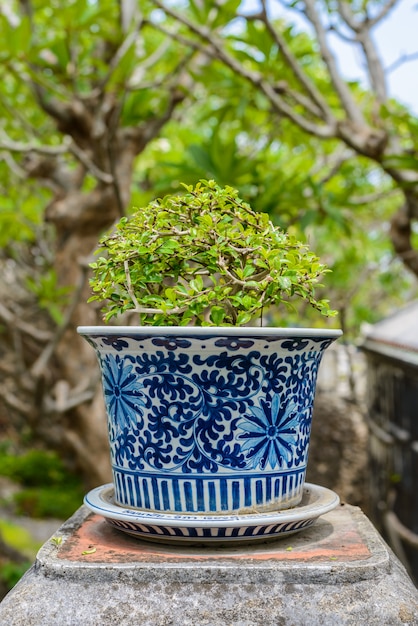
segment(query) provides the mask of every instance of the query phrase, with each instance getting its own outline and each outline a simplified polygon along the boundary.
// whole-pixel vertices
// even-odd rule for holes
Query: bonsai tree
[[[337,314],[329,308],[328,300],[315,300],[314,290],[326,268],[308,247],[273,225],[267,214],[255,212],[250,206],[239,198],[236,190],[228,186],[221,188],[213,181],[200,181],[195,187],[184,185],[186,192],[156,200],[138,210],[129,218],[123,217],[113,230],[101,239],[98,251],[106,252],[91,264],[93,275],[91,286],[94,294],[89,300],[106,301],[103,311],[105,322],[126,311],[138,312],[141,325],[183,326],[192,324],[202,326],[241,326],[257,320],[262,324],[263,311],[272,305],[289,304],[293,298],[302,298],[326,316]]]

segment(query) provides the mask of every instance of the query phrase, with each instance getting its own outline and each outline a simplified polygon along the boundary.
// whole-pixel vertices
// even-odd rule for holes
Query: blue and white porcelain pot
[[[342,334],[339,330],[252,328],[132,327],[79,327],[78,332],[95,348],[100,364],[107,413],[115,497],[118,505],[147,511],[185,514],[246,513],[287,509],[297,505],[301,500],[305,478],[317,373],[324,350]]]

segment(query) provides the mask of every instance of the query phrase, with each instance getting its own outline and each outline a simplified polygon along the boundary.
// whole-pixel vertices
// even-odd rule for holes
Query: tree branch
[[[399,67],[405,63],[413,61],[418,59],[418,52],[413,53],[400,55],[402,56],[400,57],[389,66],[386,69],[386,73],[390,73],[394,71],[399,68]]]
[[[384,199],[390,196],[401,194],[401,190],[397,188],[393,188],[383,191],[379,191],[361,196],[354,196],[350,197],[349,205],[359,205],[370,204],[377,201]]]
[[[67,381],[58,381],[55,386],[55,400],[49,395],[45,400],[45,411],[49,414],[63,414],[72,409],[80,405],[93,400],[97,392],[97,384],[99,383],[100,375],[94,377],[93,384],[91,384],[86,388],[80,391],[75,389],[70,390],[69,385]]]
[[[347,150],[343,143],[339,148],[337,148],[331,155],[326,155],[323,159],[318,161],[316,165],[312,169],[311,174],[314,176],[320,173],[323,168],[328,168],[328,172],[322,176],[319,182],[320,186],[331,180],[339,171],[342,165],[353,156],[352,152]]]
[[[13,326],[19,329],[23,333],[40,342],[44,343],[50,341],[52,337],[52,333],[48,331],[41,330],[28,323],[21,320],[4,305],[0,302],[0,319],[9,326]]]
[[[72,140],[68,145],[68,149],[77,159],[81,163],[89,170],[92,175],[101,182],[111,185],[114,181],[114,177],[109,173],[103,171],[95,165],[93,161],[89,157],[85,151],[83,150]]]
[[[25,179],[27,178],[27,174],[25,170],[19,166],[12,156],[8,151],[4,150],[4,151],[0,152],[0,161],[4,161],[8,167],[18,178]]]
[[[69,151],[68,145],[54,146],[41,145],[34,143],[30,143],[16,142],[9,138],[2,129],[0,136],[0,149],[6,150],[13,153],[28,153],[30,152],[50,156],[56,156],[61,155]]]
[[[65,314],[63,321],[57,329],[54,335],[30,369],[31,375],[36,379],[40,378],[53,355],[57,346],[70,323],[75,309],[80,300],[80,297],[87,278],[87,269],[84,265],[80,265],[81,270],[78,284],[73,294],[72,300]]]
[[[380,104],[387,100],[387,89],[385,73],[376,47],[370,35],[370,30],[379,20],[379,19],[369,20],[367,17],[362,20],[357,20],[349,4],[345,1],[339,0],[338,5],[338,11],[342,18],[355,34],[355,39],[362,47],[366,63],[371,86]],[[389,4],[395,4],[390,2],[386,6],[386,9]],[[385,12],[380,19],[387,14]]]
[[[293,99],[295,103],[300,105],[307,110],[306,111],[310,113],[314,116],[323,119],[323,111],[320,110],[314,102],[303,94],[294,90],[290,88],[286,81],[281,81],[273,85],[273,87],[276,93],[286,95]]]
[[[367,18],[366,20],[370,28],[374,26],[388,15],[388,14],[396,5],[401,0],[388,0],[388,2],[381,7],[380,10],[374,18]]]
[[[58,146],[54,146],[40,145],[36,143],[28,143],[16,142],[11,139],[2,131],[0,137],[0,148],[9,152],[22,153],[34,153],[49,156],[59,156],[68,153],[73,154],[77,159],[81,163],[100,181],[107,184],[112,184],[114,178],[109,174],[101,170],[94,164],[86,152],[76,144],[72,138],[68,136],[64,137],[62,145]]]
[[[349,119],[356,124],[364,127],[365,123],[361,110],[357,106],[346,83],[340,74],[337,68],[336,60],[331,50],[328,45],[325,30],[320,18],[320,14],[316,6],[315,0],[305,0],[305,14],[308,19],[314,28],[318,41],[322,57],[328,69],[331,80],[338,95],[341,103]]]
[[[111,60],[108,65],[108,71],[100,83],[100,91],[104,91],[105,88],[119,64],[129,49],[136,41],[139,33],[144,24],[144,20],[142,15],[138,15],[135,20],[134,26],[131,32],[126,37]]]
[[[12,409],[17,411],[25,416],[30,417],[33,412],[33,406],[31,403],[27,403],[23,402],[20,398],[13,394],[8,391],[1,390],[0,393],[1,396],[6,405]]]
[[[135,14],[138,9],[138,4],[136,0],[118,0],[120,17],[120,22],[122,30],[125,34],[128,31]]]
[[[162,57],[168,49],[169,45],[169,40],[167,37],[157,49],[143,60],[134,71],[128,82],[127,88],[132,91],[133,91],[139,88],[145,89],[150,88],[143,85],[142,82],[147,70],[154,66]],[[154,85],[162,86],[164,78],[161,78],[160,82],[157,81]]]
[[[236,74],[248,81],[265,95],[272,106],[273,110],[291,120],[301,128],[310,134],[323,138],[331,138],[335,136],[335,125],[321,125],[311,122],[302,115],[298,113],[277,94],[273,86],[268,83],[263,77],[261,73],[246,68],[225,50],[222,44],[216,37],[215,33],[211,32],[208,28],[199,26],[190,21],[183,15],[166,6],[159,0],[153,0],[154,4],[176,20],[184,25],[192,32],[197,35],[209,45],[198,47],[202,52],[212,58],[220,60]],[[189,42],[186,38],[182,37],[183,43],[197,47],[195,42]],[[165,30],[166,34],[178,39],[178,36]],[[156,25],[157,28],[161,29],[160,25]]]
[[[261,0],[262,8],[262,12],[257,16],[265,25],[274,42],[276,43],[288,66],[292,71],[299,82],[316,105],[322,114],[323,119],[329,123],[333,123],[334,117],[326,101],[322,96],[316,86],[308,77],[301,67],[297,59],[294,55],[279,31],[275,28],[269,19],[266,6],[266,0]],[[321,114],[315,113],[319,116]]]
[[[405,197],[406,201],[392,218],[390,226],[390,237],[396,254],[403,262],[405,266],[413,272],[415,276],[418,276],[418,251],[413,247],[412,236],[412,226],[411,222],[414,216],[418,214],[418,199],[412,194],[405,191]]]
[[[366,61],[371,87],[376,95],[377,101],[381,104],[385,102],[388,96],[386,78],[382,62],[379,56],[375,45],[372,40],[368,31],[362,31],[357,34],[357,39],[362,47]]]

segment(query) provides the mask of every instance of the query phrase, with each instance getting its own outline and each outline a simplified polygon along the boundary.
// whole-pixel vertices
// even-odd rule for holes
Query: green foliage
[[[66,474],[66,472],[62,463],[55,453],[38,450],[32,450],[20,455],[15,455],[5,450],[0,457],[0,474],[26,485],[30,485],[62,483]]]
[[[68,482],[55,486],[44,487],[40,486],[22,489],[13,496],[17,514],[22,515],[26,515],[32,518],[45,518],[52,517],[58,519],[66,519],[71,516],[78,507],[82,504],[84,492],[81,486],[77,483],[71,485],[72,479]]]
[[[274,305],[287,304],[293,297],[301,298],[325,315],[335,315],[328,305],[328,301],[315,299],[314,289],[326,268],[307,247],[272,224],[267,214],[254,212],[249,205],[240,199],[236,190],[228,186],[221,188],[213,181],[201,181],[195,186],[186,186],[186,195],[173,195],[154,201],[137,211],[130,219],[122,218],[115,230],[102,238],[99,251],[104,249],[107,253],[91,265],[94,275],[90,282],[94,293],[90,300],[108,301],[104,308],[106,321],[117,315],[133,309],[140,314],[142,324],[165,325],[246,325]]]
[[[24,5],[12,0],[7,11],[0,11],[0,112],[3,130],[13,141],[58,147],[63,139],[53,118],[42,109],[32,86],[41,86],[46,102],[67,105],[74,99],[93,103],[97,88],[105,84],[105,92],[112,95],[120,126],[139,126],[165,109],[168,90],[174,87],[186,94],[185,107],[176,109],[176,118],[163,127],[159,137],[138,157],[132,192],[134,205],[142,206],[158,195],[171,194],[182,180],[191,185],[203,178],[213,179],[220,185],[232,185],[257,211],[268,212],[272,222],[310,244],[334,271],[327,278],[327,297],[348,313],[353,334],[357,334],[362,321],[373,321],[393,306],[416,294],[404,269],[394,261],[387,232],[389,220],[403,200],[399,197],[360,204],[352,200],[390,186],[383,175],[376,181],[376,171],[360,157],[352,156],[339,167],[339,141],[316,139],[273,112],[264,92],[222,63],[196,53],[186,42],[198,40],[197,34],[155,8],[155,4],[145,0],[140,5],[144,23],[134,38],[135,19],[124,32],[120,17],[120,4],[114,0],[74,0],[68,3],[35,0],[30,19],[24,16]],[[260,19],[236,19],[238,0],[220,2],[194,1],[169,3],[193,22],[214,32],[229,54],[244,65],[248,72],[257,72],[297,114],[313,120],[316,116],[290,94],[301,92],[300,82],[283,58],[283,50]],[[16,172],[28,155],[12,152],[8,161],[0,160],[0,246],[13,247],[14,241],[37,242],[43,212],[53,193],[43,179],[22,181]],[[391,136],[399,137],[399,153],[386,158],[383,165],[417,173],[418,120],[393,100],[377,108],[373,95],[352,82],[347,85],[369,124],[374,125],[376,117]],[[282,20],[275,24],[295,58],[338,119],[345,116],[321,57],[314,37]],[[57,323],[62,319],[62,307],[57,302],[52,275],[41,283],[36,276],[27,284]],[[381,3],[372,1],[352,4],[355,14],[373,10]],[[338,20],[337,3],[326,1],[320,10]],[[83,191],[92,190],[98,182],[90,173],[83,184]],[[76,163],[71,153],[59,156],[75,168]],[[172,41],[161,29],[178,34]],[[286,84],[290,95],[282,95]],[[415,246],[418,235],[411,235]],[[39,246],[42,255],[47,248]]]
[[[32,560],[41,546],[43,542],[35,541],[29,531],[15,523],[0,518],[0,534],[4,542],[29,559]]]
[[[4,165],[0,162],[0,191],[2,191],[0,198],[0,247],[19,242],[33,242],[36,238],[36,232],[41,223],[41,214],[42,200],[47,201],[47,195],[40,192],[35,196],[31,193],[30,187],[23,189],[18,187],[17,181],[9,180],[2,185],[2,178],[6,176],[4,169]]]
[[[11,590],[31,565],[31,561],[28,561],[24,563],[7,562],[0,565],[0,579],[5,585],[8,590]]]
[[[0,455],[0,475],[6,476],[19,484],[22,488],[14,496],[14,500],[18,513],[40,518],[47,517],[56,517],[60,519],[66,519],[79,507],[82,501],[84,491],[79,478],[68,471],[56,453],[39,450],[30,450],[24,454],[15,455],[7,451]]]
[[[9,591],[15,585],[32,563],[42,543],[34,539],[28,531],[17,524],[0,518],[0,536],[3,542],[8,546],[14,549],[21,557],[18,563],[4,558],[4,555],[0,554],[0,580]]]
[[[65,306],[68,302],[68,297],[71,291],[70,287],[59,287],[57,284],[57,279],[55,271],[51,268],[47,268],[40,276],[32,277],[27,277],[26,282],[27,289],[36,296],[39,307],[47,310],[57,325],[61,323],[63,318],[62,312]]]
[[[251,108],[247,109],[245,118],[232,120],[227,113],[219,118],[205,118],[205,110],[213,105],[209,94],[204,106],[191,109],[181,127],[171,124],[166,127],[165,136],[147,149],[142,161],[147,167],[137,174],[138,183],[144,175],[144,181],[160,195],[171,193],[180,178],[193,185],[200,178],[214,178],[219,185],[225,184],[223,168],[223,151],[229,184],[239,189],[239,195],[247,200],[255,210],[268,213],[272,222],[311,246],[332,271],[326,277],[326,290],[317,286],[318,297],[327,297],[341,314],[337,323],[344,326],[345,338],[357,339],[362,322],[374,323],[417,293],[413,277],[394,256],[387,234],[388,222],[402,199],[384,175],[366,159],[352,156],[342,162],[338,169],[328,176],[339,152],[335,141],[307,140],[292,127],[282,123],[280,131],[271,127],[268,114],[261,116]],[[318,317],[314,309],[302,306],[295,312],[287,308],[275,316],[272,309],[272,322],[281,325],[318,325]],[[139,207],[150,199],[150,194],[136,191],[135,202]],[[257,119],[258,129],[253,129],[249,118]],[[233,164],[228,147],[233,146]],[[216,100],[219,106],[219,93]]]

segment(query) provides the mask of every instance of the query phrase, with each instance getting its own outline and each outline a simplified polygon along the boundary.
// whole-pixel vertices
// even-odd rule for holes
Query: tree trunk
[[[101,102],[99,110],[93,111],[76,101],[63,108],[48,101],[47,111],[56,119],[58,128],[73,138],[76,153],[81,158],[76,170],[48,156],[31,155],[26,164],[27,174],[32,177],[46,179],[55,190],[54,198],[46,209],[45,218],[54,228],[56,235],[54,262],[58,288],[69,287],[73,294],[64,322],[32,367],[37,410],[31,417],[33,428],[66,452],[85,478],[86,488],[90,488],[111,480],[105,409],[99,377],[97,358],[91,346],[75,332],[78,325],[95,325],[102,322],[97,306],[87,303],[90,292],[88,284],[88,265],[101,233],[122,216],[129,202],[135,158],[157,134],[183,96],[173,93],[165,112],[137,128],[114,128],[111,115],[104,116],[103,109],[112,109],[112,103]],[[97,185],[89,193],[82,189],[88,169],[96,173]],[[45,426],[46,415],[62,428],[55,428],[52,438]],[[98,135],[94,120],[108,120]]]

